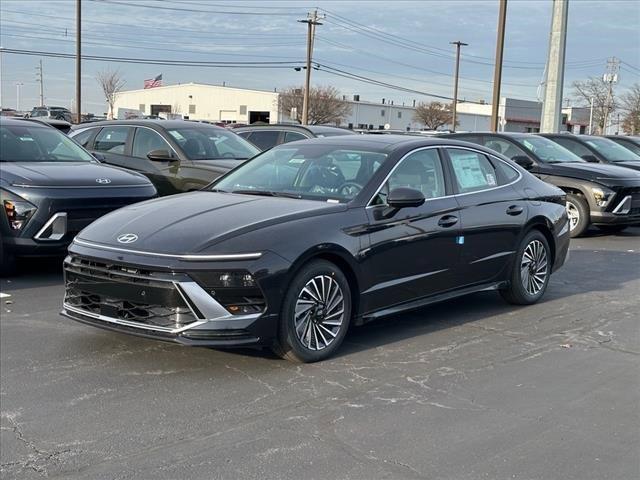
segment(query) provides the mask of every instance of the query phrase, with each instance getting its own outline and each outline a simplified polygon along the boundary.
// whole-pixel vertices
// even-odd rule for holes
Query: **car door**
[[[446,147],[446,151],[453,180],[453,186],[460,209],[461,240],[462,248],[459,282],[464,286],[494,281],[503,275],[516,250],[520,233],[527,218],[527,201],[521,197],[511,185],[520,177],[520,173],[503,161],[470,148],[462,147]]]
[[[370,279],[362,294],[363,314],[448,290],[454,287],[459,261],[460,248],[456,241],[460,233],[458,204],[451,194],[442,159],[437,146],[414,150],[403,157],[393,169],[367,207],[369,248],[365,252],[363,263],[364,278]],[[399,187],[407,187],[419,190],[425,195],[425,202],[422,206],[405,208],[390,214],[386,199],[390,191]]]
[[[101,153],[104,158],[103,162],[128,169],[132,169],[129,155],[126,154],[130,149],[130,143],[133,132],[133,127],[117,125],[103,127],[98,133],[93,141],[92,151]]]
[[[146,175],[154,184],[160,195],[166,195],[176,193],[183,191],[184,178],[182,176],[181,160],[171,145],[157,132],[151,128],[143,127],[136,127],[132,141],[131,156],[128,167]],[[172,160],[152,160],[147,157],[149,153],[157,150],[163,150],[169,153],[173,158]]]

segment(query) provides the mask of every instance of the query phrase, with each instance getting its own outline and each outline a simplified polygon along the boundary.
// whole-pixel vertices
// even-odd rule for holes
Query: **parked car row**
[[[559,187],[567,194],[566,203],[571,225],[571,236],[576,237],[582,235],[591,224],[607,232],[621,231],[630,225],[640,224],[640,157],[633,159],[633,152],[627,150],[628,156],[615,161],[599,163],[593,163],[594,159],[579,157],[580,149],[571,150],[576,145],[581,146],[585,141],[573,135],[544,136],[520,133],[463,133],[446,136],[485,146],[511,159],[541,179]],[[596,137],[592,137],[618,147],[617,143]]]
[[[404,135],[355,135],[347,130],[328,127],[256,126],[229,130],[200,122],[138,120],[98,122],[76,125],[69,137],[36,119],[1,119],[2,270],[14,268],[16,255],[43,255],[63,252],[70,241],[65,267],[64,316],[102,328],[188,345],[227,346],[268,346],[285,358],[305,362],[321,360],[337,352],[350,325],[480,290],[498,290],[509,303],[532,304],[542,298],[552,273],[565,262],[570,237],[580,235],[591,223],[609,231],[640,223],[640,176],[632,157],[607,155],[622,147],[611,139],[595,146],[592,138],[575,139],[588,145],[590,154],[570,151],[552,138],[530,134],[467,133],[431,137]]]

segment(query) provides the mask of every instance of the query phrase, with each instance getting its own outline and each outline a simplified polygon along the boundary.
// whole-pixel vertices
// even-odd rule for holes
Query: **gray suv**
[[[63,120],[70,123],[73,121],[72,114],[68,109],[64,107],[46,106],[41,106],[39,107],[34,107],[28,115],[29,118],[35,118],[41,120],[49,119],[58,120]]]

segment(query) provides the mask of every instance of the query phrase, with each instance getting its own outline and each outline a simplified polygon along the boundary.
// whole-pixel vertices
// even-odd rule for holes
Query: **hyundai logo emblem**
[[[97,178],[95,181],[100,184],[110,184],[111,182],[112,181],[108,178]]]
[[[131,233],[127,233],[121,235],[117,237],[117,242],[127,244],[132,243],[138,240],[138,236],[135,234]]]

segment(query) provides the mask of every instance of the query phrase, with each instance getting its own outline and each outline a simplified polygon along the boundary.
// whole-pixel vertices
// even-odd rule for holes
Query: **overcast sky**
[[[151,65],[84,60],[83,65],[83,110],[100,114],[106,110],[95,76],[101,70],[119,69],[126,82],[126,89],[141,89],[144,80],[162,74],[164,84],[198,82],[270,90],[303,83],[303,72],[294,71],[292,64],[304,61],[306,48],[306,25],[297,22],[316,6],[327,17],[317,29],[314,60],[339,72],[313,71],[313,84],[333,85],[346,95],[360,94],[362,100],[392,99],[396,103],[432,100],[427,96],[387,88],[338,75],[355,75],[422,92],[451,97],[455,47],[448,42],[459,40],[470,45],[462,49],[460,97],[470,100],[491,99],[498,8],[498,0],[372,1],[160,0],[83,0],[83,54],[108,57],[209,62],[284,62],[281,68],[245,68]],[[619,92],[640,80],[640,0],[570,0],[564,97],[570,96],[570,82],[604,74],[607,58],[614,56],[621,60]],[[503,95],[535,101],[547,54],[552,0],[509,0],[503,75]],[[0,7],[0,43],[2,48],[71,54],[75,52],[75,0],[2,0]],[[69,106],[74,95],[74,59],[2,53],[2,106],[16,108],[16,83],[21,81],[21,109],[28,109],[38,103],[38,84],[35,77],[38,60],[43,59],[45,83],[45,104]]]

